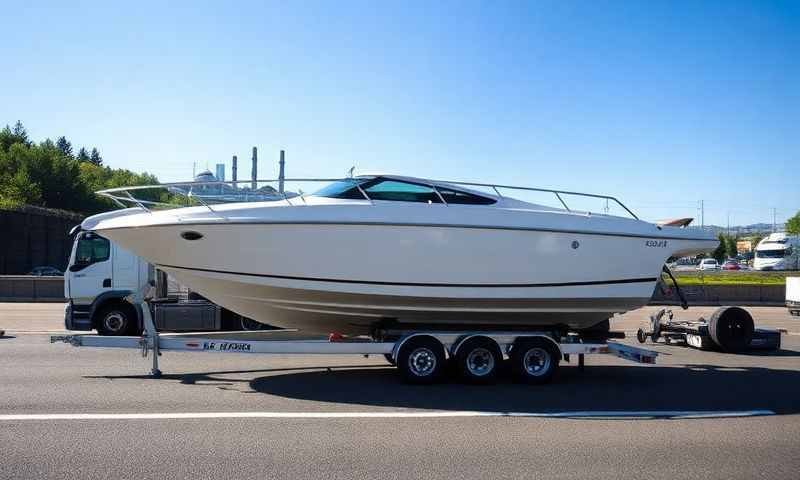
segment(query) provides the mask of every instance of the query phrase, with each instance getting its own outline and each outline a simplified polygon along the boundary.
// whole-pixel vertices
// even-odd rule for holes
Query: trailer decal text
[[[251,345],[247,343],[210,342],[209,342],[203,342],[203,350],[222,351],[251,351]]]

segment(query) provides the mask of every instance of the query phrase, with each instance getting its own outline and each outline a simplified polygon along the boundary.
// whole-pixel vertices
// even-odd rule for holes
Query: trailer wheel
[[[638,342],[643,344],[645,343],[647,339],[647,335],[645,331],[641,328],[639,328],[637,332],[637,338]]]
[[[736,352],[744,350],[749,347],[751,341],[754,333],[754,323],[752,318],[747,311],[739,307],[721,307],[714,312],[708,322],[708,330],[711,338],[724,352]]]
[[[551,341],[541,338],[524,338],[516,341],[511,351],[511,363],[516,379],[522,382],[532,384],[543,384],[551,381],[559,366],[560,354],[558,350]]]
[[[475,337],[465,341],[458,347],[455,359],[455,364],[460,377],[466,382],[480,384],[487,384],[495,382],[503,359],[502,353],[496,342],[486,337]]]
[[[400,348],[397,357],[397,365],[404,380],[409,383],[416,384],[432,384],[439,380],[446,366],[445,350],[441,342],[430,336],[414,336],[405,341]]]
[[[127,304],[119,302],[102,307],[95,315],[95,324],[99,334],[109,336],[119,336],[128,335],[135,331],[136,319],[136,313],[133,307]]]

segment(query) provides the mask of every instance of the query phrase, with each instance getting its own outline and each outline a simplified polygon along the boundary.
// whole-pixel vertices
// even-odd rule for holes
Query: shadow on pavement
[[[377,368],[336,369],[332,371],[308,371],[267,376],[253,380],[250,385],[255,392],[305,400],[371,406],[425,409],[518,412],[583,411],[706,410],[711,411],[768,409],[780,414],[800,413],[800,372],[791,370],[721,367],[706,365],[687,365],[680,367],[587,366],[583,374],[576,368],[562,368],[553,384],[541,386],[529,386],[510,383],[507,377],[491,387],[456,384],[442,384],[430,386],[415,386],[402,384],[393,368]]]

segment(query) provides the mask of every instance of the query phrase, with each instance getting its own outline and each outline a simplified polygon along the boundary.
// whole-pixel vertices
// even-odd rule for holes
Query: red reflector
[[[335,342],[344,340],[344,336],[341,333],[333,332],[329,334],[329,342]]]
[[[200,346],[200,344],[198,343],[185,343],[186,347],[195,348],[199,348]]]

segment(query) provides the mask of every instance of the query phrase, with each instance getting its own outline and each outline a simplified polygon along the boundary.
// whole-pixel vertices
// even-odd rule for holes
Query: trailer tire
[[[441,342],[430,336],[422,335],[408,338],[400,347],[397,357],[397,366],[404,381],[413,384],[433,384],[440,379],[446,367],[445,349]]]
[[[526,338],[515,341],[510,354],[512,367],[516,380],[530,384],[544,384],[550,382],[558,370],[561,355],[557,348],[552,341],[542,338]]]
[[[752,339],[755,330],[753,320],[751,316],[747,311],[740,307],[721,307],[714,312],[708,322],[708,329],[710,337],[719,348],[725,352],[732,353],[742,351],[748,348]]]
[[[493,383],[497,380],[498,372],[502,364],[503,358],[502,352],[496,342],[486,337],[474,337],[464,341],[458,348],[454,359],[456,368],[461,379],[466,382],[476,384],[488,384]]]
[[[137,316],[134,307],[126,302],[114,302],[101,307],[95,314],[95,325],[100,335],[111,336],[116,336],[133,335],[137,330]]]

